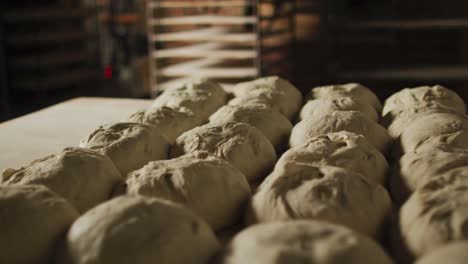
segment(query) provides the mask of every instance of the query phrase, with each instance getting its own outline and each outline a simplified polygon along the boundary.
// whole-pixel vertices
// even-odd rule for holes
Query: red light
[[[113,73],[112,67],[111,65],[107,65],[106,67],[105,65],[104,72],[104,78],[107,79],[112,79]]]

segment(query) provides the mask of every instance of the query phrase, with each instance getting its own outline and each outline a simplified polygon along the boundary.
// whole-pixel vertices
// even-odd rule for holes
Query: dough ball
[[[432,252],[430,252],[414,263],[416,264],[439,264],[443,263],[458,264],[466,264],[468,257],[468,241],[463,241],[459,242],[455,242],[442,247],[437,249]]]
[[[411,193],[435,177],[441,174],[458,167],[468,166],[468,150],[464,149],[458,149],[452,148],[448,145],[440,143],[438,144],[424,144],[421,148],[403,155],[399,161],[398,165],[393,174],[390,182],[392,195],[397,202],[401,203],[406,200]]]
[[[465,116],[443,113],[435,113],[420,118],[415,121],[404,129],[400,136],[400,142],[401,152],[404,153],[410,152],[416,149],[429,140],[434,137],[460,132],[468,129],[468,120]],[[457,141],[468,141],[458,138]]]
[[[199,150],[205,151],[218,157],[226,160],[239,169],[245,176],[248,181],[253,181],[259,179],[268,173],[270,169],[274,166],[276,159],[276,154],[274,148],[265,136],[256,128],[244,123],[232,122],[228,122],[220,125],[214,124],[207,124],[193,129],[184,133],[176,140],[176,144],[172,151],[172,157],[176,157],[181,155]]]
[[[324,97],[310,100],[304,105],[300,112],[300,120],[307,119],[318,119],[322,116],[334,111],[360,111],[363,115],[376,122],[380,121],[379,120],[379,115],[373,106],[369,104],[356,100],[351,97]]]
[[[168,158],[169,145],[168,141],[156,127],[149,125],[137,123],[115,123],[101,126],[80,142],[80,147],[87,148],[98,151],[103,154],[108,156],[114,163],[124,177],[130,172],[140,168],[150,161],[164,159]]]
[[[241,105],[253,103],[259,103],[264,104],[278,111],[290,120],[293,120],[298,112],[302,104],[302,95],[300,91],[289,82],[286,80],[273,75],[269,77],[261,78],[256,80],[237,84],[232,90],[236,98],[235,98],[228,103],[231,105]]]
[[[309,99],[324,98],[346,97],[350,97],[357,101],[362,103],[371,105],[380,113],[382,106],[377,96],[368,88],[360,84],[356,83],[349,83],[347,84],[341,84],[316,87],[312,89],[308,96]]]
[[[388,168],[388,164],[384,156],[362,136],[346,131],[331,133],[311,138],[304,144],[291,148],[282,155],[278,161],[275,168],[285,165],[290,162],[307,164],[312,165],[327,165],[341,167],[347,170],[356,172],[361,174],[368,179],[381,184],[385,182],[386,175]]]
[[[438,177],[428,182],[413,193],[405,204],[401,208],[399,220],[400,235],[402,239],[401,244],[409,252],[410,256],[417,258],[453,241],[464,240],[468,239],[468,234],[467,230],[468,222],[468,188],[467,181],[453,181],[458,177]]]
[[[165,90],[161,95],[154,100],[153,107],[160,107],[164,106],[173,107],[185,107],[189,109],[203,120],[208,120],[209,116],[226,103],[228,95],[218,83],[211,81],[202,79],[191,82],[189,82],[181,86]]]
[[[313,119],[309,119],[303,120],[294,126],[293,130],[292,130],[289,143],[290,143],[291,148],[302,144],[311,138],[319,135],[342,131],[347,131],[362,135],[374,146],[380,151],[385,153],[391,140],[385,128],[364,116],[360,112],[354,111],[334,111],[315,120]]]
[[[237,235],[235,237],[223,251],[219,263],[228,264],[243,264],[247,263],[266,264],[281,264],[302,263],[325,264],[339,264],[343,263],[356,264],[376,263],[385,264],[391,264],[391,260],[380,246],[370,239],[342,226],[320,221],[306,221],[296,220],[294,221],[271,223],[256,225],[246,229]]]
[[[173,144],[177,138],[183,133],[193,128],[204,124],[203,120],[187,108],[183,107],[177,108],[164,107],[155,107],[139,111],[131,115],[128,119],[129,122],[141,123],[151,125],[157,127],[170,143]]]
[[[62,152],[56,155],[51,155],[33,162],[29,165],[16,170],[12,169],[5,170],[0,178],[0,183],[5,184],[37,184],[44,185],[53,191],[66,199],[80,212],[84,212],[98,204],[108,199],[111,195],[115,186],[123,182],[123,178],[111,160],[107,157],[95,151],[81,148],[65,148]]]
[[[56,245],[72,223],[78,216],[78,212],[66,200],[54,193],[44,186],[36,185],[14,185],[10,186],[0,185],[0,263],[30,264],[33,263],[41,264],[52,263]]]
[[[289,120],[277,111],[264,105],[258,104],[246,104],[248,105],[234,106],[227,105],[222,107],[210,117],[210,123],[217,124],[221,124],[232,121],[234,122],[245,123],[255,127],[260,130],[275,148],[278,152],[286,147],[289,136],[293,126]]]
[[[359,174],[337,167],[325,166],[317,167],[309,165],[289,163],[284,168],[276,169],[267,177],[251,200],[248,210],[247,221],[253,223],[290,220],[295,219],[306,219],[327,221],[346,226],[358,232],[375,237],[379,235],[380,229],[384,223],[391,209],[391,201],[387,192],[381,185],[371,182]]]
[[[119,263],[123,264],[130,263],[134,264],[161,263],[183,263],[206,264],[219,248],[219,244],[209,226],[200,218],[188,210],[170,202],[159,199],[146,198],[139,196],[121,196],[98,206],[89,211],[74,222],[67,234],[65,247],[59,256],[59,263],[89,264],[94,263],[107,264]]]
[[[451,108],[448,108],[439,104],[433,103],[425,103],[416,105],[397,111],[391,111],[384,116],[382,120],[382,124],[387,127],[388,133],[393,139],[397,139],[401,134],[403,130],[417,120],[428,115],[436,113],[449,113],[456,114],[456,111]]]
[[[192,209],[196,214],[200,216],[216,230],[234,224],[240,217],[250,196],[250,187],[243,174],[236,168],[226,161],[216,157],[212,156],[205,152],[195,152],[174,159],[162,161],[157,161],[151,162],[142,168],[129,174],[127,180],[127,193],[132,195],[136,194],[160,198],[183,204],[188,208]]]
[[[451,90],[439,85],[434,86],[424,86],[413,88],[408,88],[401,90],[393,95],[386,99],[382,112],[383,116],[392,111],[398,111],[403,110],[408,107],[413,105],[422,104],[429,102],[435,102],[443,106],[455,109],[457,111],[460,113],[466,113],[466,107],[463,101],[456,93]]]

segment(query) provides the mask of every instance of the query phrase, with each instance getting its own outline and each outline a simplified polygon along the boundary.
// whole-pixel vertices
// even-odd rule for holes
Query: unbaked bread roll
[[[400,142],[401,152],[405,153],[413,151],[434,137],[446,135],[468,130],[468,120],[465,116],[445,113],[434,113],[417,119],[403,130],[400,136]],[[454,141],[452,139],[452,146],[457,147]],[[468,141],[458,138],[458,142]]]
[[[0,184],[37,184],[44,185],[66,199],[80,212],[84,212],[98,204],[108,199],[111,195],[113,190],[116,185],[123,182],[123,178],[111,160],[106,156],[92,150],[80,148],[65,148],[62,152],[56,155],[51,155],[35,161],[29,165],[16,170],[14,169],[8,169],[4,171],[0,178]]]
[[[309,99],[324,98],[346,97],[350,97],[357,101],[362,103],[371,105],[380,113],[382,106],[377,96],[368,88],[360,84],[356,83],[349,83],[347,84],[328,85],[326,86],[316,87],[311,90],[308,96]]]
[[[367,178],[381,184],[384,184],[388,168],[388,164],[384,156],[361,135],[357,135],[353,133],[345,131],[331,133],[311,138],[303,144],[290,149],[283,154],[278,161],[275,168],[285,165],[290,162],[299,163],[303,163],[311,165],[327,165],[340,167],[350,171],[353,171],[361,174]]]
[[[403,110],[397,110],[391,111],[385,115],[382,119],[382,124],[387,127],[388,133],[392,138],[397,139],[405,128],[417,120],[425,116],[436,113],[450,113],[455,114],[456,112],[454,109],[446,107],[436,103],[426,103],[424,104],[420,104],[408,107]]]
[[[89,264],[93,263],[108,264],[120,263],[124,264],[128,263],[135,264],[160,263],[175,264],[183,263],[206,264],[219,248],[219,244],[210,228],[204,221],[189,210],[178,205],[161,199],[146,198],[139,196],[121,196],[98,206],[89,211],[74,222],[67,234],[65,247],[59,255],[57,263]]]
[[[162,161],[157,161],[151,162],[142,168],[129,174],[126,181],[127,185],[127,193],[132,195],[137,194],[170,200],[184,205],[203,218],[215,230],[231,225],[237,222],[250,196],[250,187],[243,174],[236,168],[226,161],[216,157],[212,156],[205,152],[195,152],[174,159]]]
[[[399,219],[399,224],[400,236],[403,240],[398,242],[404,247],[411,257],[419,257],[453,241],[464,240],[468,239],[468,234],[467,230],[468,222],[468,181],[457,181],[457,176],[446,176],[433,179],[415,191],[401,208]]]
[[[177,108],[168,107],[162,106],[164,107],[153,107],[146,110],[141,110],[131,115],[128,119],[129,122],[142,123],[157,127],[170,143],[173,144],[177,138],[183,133],[195,127],[203,124],[203,120],[187,108],[183,107]]]
[[[413,88],[407,88],[399,91],[388,98],[385,101],[382,113],[383,116],[392,111],[398,111],[403,110],[408,107],[419,104],[423,104],[429,102],[435,102],[446,107],[452,108],[460,113],[464,114],[466,111],[466,107],[463,101],[455,92],[440,85],[434,86],[424,86]]]
[[[101,126],[80,142],[80,147],[87,148],[98,151],[103,154],[108,156],[114,163],[124,178],[130,172],[140,168],[150,161],[164,159],[168,158],[169,145],[168,141],[156,127],[149,125],[137,123],[115,123]]]
[[[302,93],[288,81],[276,76],[270,76],[247,82],[237,84],[232,90],[236,98],[235,98],[228,103],[231,105],[241,105],[253,103],[262,103],[277,110],[284,115],[290,120],[293,120],[298,112],[302,104]]]
[[[380,185],[368,180],[361,175],[338,167],[324,166],[317,167],[304,164],[289,163],[282,168],[274,170],[261,185],[249,204],[246,219],[248,223],[253,223],[302,219],[322,220],[344,225],[358,232],[375,237],[380,234],[380,230],[386,219],[391,209],[391,200],[386,190]]]
[[[379,115],[376,110],[372,105],[356,100],[351,97],[324,97],[310,100],[304,105],[300,112],[300,120],[307,119],[317,119],[322,116],[334,111],[358,111],[373,121],[378,122],[379,120]]]
[[[235,236],[235,237],[222,252],[219,263],[228,264],[244,264],[248,263],[265,264],[290,264],[294,263],[333,264],[340,264],[344,263],[353,264],[388,264],[392,263],[391,259],[387,256],[384,250],[376,243],[370,239],[342,226],[320,221],[306,221],[296,220],[294,221],[271,223],[256,225],[248,228]]]
[[[41,264],[52,263],[56,245],[72,223],[78,216],[77,210],[64,199],[43,186],[37,185],[16,185],[10,186],[0,185],[0,263],[30,264],[33,263]]]
[[[276,154],[274,148],[265,136],[256,128],[244,123],[232,122],[228,122],[220,125],[214,124],[207,124],[193,129],[182,134],[176,141],[176,143],[171,152],[171,157],[177,157],[181,155],[199,150],[206,151],[209,153],[226,160],[239,169],[245,176],[248,181],[258,180],[267,174],[269,170],[273,167],[276,160]]]
[[[468,241],[462,241],[460,242],[454,242],[430,252],[415,262],[415,264],[439,264],[443,263],[454,264],[466,264],[468,259]]]
[[[362,135],[374,146],[380,151],[385,153],[391,140],[385,128],[364,116],[360,112],[354,111],[335,111],[323,116],[316,120],[312,119],[303,120],[294,126],[293,130],[292,130],[289,143],[291,147],[294,147],[302,144],[311,138],[319,135],[342,131],[347,131]]]
[[[210,123],[215,124],[221,124],[232,121],[236,122],[245,123],[255,127],[261,131],[275,148],[278,152],[286,147],[289,136],[293,126],[287,118],[277,111],[264,105],[258,104],[246,104],[248,105],[234,106],[227,105],[222,107],[210,117]]]
[[[398,165],[391,177],[390,184],[393,198],[399,203],[405,201],[412,192],[426,183],[433,178],[448,171],[459,167],[468,166],[468,149],[463,149],[453,148],[449,145],[441,143],[436,144],[424,144],[421,148],[403,155],[399,161]]]
[[[166,90],[158,97],[154,100],[153,107],[160,107],[164,106],[173,107],[185,107],[189,109],[203,120],[208,120],[209,116],[226,103],[227,99],[227,93],[218,83],[203,79],[190,82],[178,87],[174,87]]]

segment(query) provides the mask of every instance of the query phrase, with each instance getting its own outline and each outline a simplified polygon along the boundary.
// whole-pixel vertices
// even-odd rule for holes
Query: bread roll
[[[334,111],[358,111],[373,121],[378,122],[379,120],[379,115],[376,110],[372,105],[356,100],[351,97],[324,97],[310,100],[304,105],[300,112],[300,120],[307,119],[318,119],[322,116]]]
[[[402,240],[400,245],[404,246],[411,256],[417,258],[451,242],[466,239],[468,238],[467,226],[468,220],[468,181],[459,181],[457,176],[449,175],[442,177],[438,177],[428,182],[413,193],[408,200],[401,208],[399,220],[399,226]]]
[[[16,170],[12,169],[5,170],[0,178],[0,183],[9,185],[14,184],[37,184],[44,185],[56,193],[68,200],[79,212],[83,212],[108,199],[111,195],[113,190],[116,185],[123,182],[123,178],[111,160],[107,157],[95,151],[81,148],[65,148],[62,152],[56,155],[51,155],[35,161],[29,165]]]
[[[360,102],[363,104],[367,104],[371,105],[380,113],[382,106],[377,96],[368,88],[360,84],[356,83],[349,83],[347,84],[341,84],[316,87],[311,90],[308,96],[309,99],[324,98],[346,97],[350,97],[355,100]]]
[[[128,118],[129,122],[141,123],[156,126],[172,145],[177,138],[183,133],[195,127],[203,124],[203,120],[187,108],[183,107],[177,108],[164,107],[155,107],[144,110],[137,111]]]
[[[434,251],[429,253],[421,258],[414,263],[416,264],[439,264],[443,263],[456,264],[466,264],[468,257],[468,241],[464,241],[460,242],[455,242],[442,247]]]
[[[312,119],[303,120],[294,126],[293,130],[292,130],[289,143],[291,147],[299,146],[311,138],[319,135],[342,131],[347,131],[362,135],[374,146],[382,152],[386,152],[387,149],[390,142],[390,138],[387,132],[383,127],[356,111],[334,111],[316,120]]]
[[[271,223],[256,225],[246,229],[237,235],[235,237],[223,251],[219,263],[228,264],[243,264],[247,263],[266,264],[280,264],[303,263],[326,264],[339,264],[343,263],[356,264],[376,263],[383,264],[391,264],[391,260],[380,246],[368,238],[352,231],[345,227],[324,222],[295,220],[295,221]]]
[[[124,177],[130,172],[140,168],[150,161],[164,159],[168,158],[169,145],[168,141],[156,127],[144,124],[134,123],[116,123],[102,126],[101,126],[87,137],[80,142],[80,147],[92,149],[108,156],[114,163]]]
[[[205,151],[218,157],[226,160],[239,169],[245,176],[248,181],[252,181],[257,180],[266,175],[273,166],[276,160],[276,156],[274,148],[265,136],[256,128],[244,123],[228,122],[220,125],[214,124],[207,124],[193,129],[184,133],[177,139],[174,147],[171,152],[172,157],[177,157],[181,155],[199,150]]]
[[[291,131],[293,126],[289,120],[277,111],[264,105],[258,104],[246,104],[248,105],[232,106],[227,105],[222,107],[210,117],[210,123],[215,124],[221,124],[232,121],[236,122],[245,123],[255,127],[260,130],[275,148],[278,152],[285,148]]]
[[[361,135],[357,135],[353,133],[345,131],[331,133],[314,137],[310,139],[303,144],[290,149],[283,154],[278,161],[275,167],[276,169],[290,162],[299,163],[303,163],[311,165],[327,165],[341,167],[347,170],[356,172],[361,174],[370,180],[383,184],[385,180],[388,167],[388,164],[384,156]]]
[[[219,248],[219,244],[209,226],[200,218],[188,210],[177,205],[164,200],[146,198],[138,196],[121,196],[98,206],[89,211],[73,223],[66,237],[66,244],[63,250],[59,255],[57,263],[89,264],[93,263],[108,264],[112,263],[131,264],[163,263],[172,264],[185,263],[206,264]]]
[[[208,120],[209,116],[226,103],[227,99],[227,94],[221,86],[217,83],[212,81],[202,79],[189,82],[181,86],[165,90],[161,95],[154,100],[153,107],[160,107],[164,106],[171,107],[185,107],[189,109],[203,120]]]
[[[428,115],[436,113],[449,113],[456,114],[456,111],[454,109],[446,107],[436,103],[427,103],[423,104],[420,104],[408,107],[403,110],[397,110],[391,111],[384,116],[382,120],[382,124],[387,127],[388,133],[393,139],[397,139],[401,134],[403,130],[417,120]]]
[[[452,108],[460,113],[464,114],[466,111],[466,107],[462,99],[454,92],[440,85],[434,86],[424,86],[413,88],[409,88],[403,89],[386,99],[384,105],[382,112],[383,116],[392,111],[398,111],[403,110],[408,107],[419,104],[423,104],[429,102],[434,102],[446,107]]]
[[[400,136],[400,142],[401,152],[405,153],[413,151],[423,144],[428,142],[432,138],[464,131],[468,129],[468,120],[465,116],[445,113],[433,113],[435,114],[428,115],[418,119],[404,129]],[[445,138],[449,140],[453,147],[457,147],[456,143],[468,141],[457,136],[457,140],[456,141]]]
[[[371,236],[377,236],[391,209],[391,201],[389,195],[381,185],[369,181],[359,174],[336,167],[325,166],[317,167],[304,164],[290,163],[282,169],[276,169],[267,177],[253,197],[248,209],[247,222],[252,223],[290,220],[295,219],[307,219],[328,221],[346,226],[358,232]]]
[[[397,167],[391,177],[392,178],[390,182],[392,195],[399,204],[405,201],[412,192],[434,178],[448,171],[459,167],[468,166],[468,150],[464,149],[456,149],[444,144],[441,143],[437,144],[425,144],[420,148],[415,151],[407,153],[400,159]]]
[[[247,82],[237,84],[232,90],[236,98],[235,98],[228,103],[231,105],[243,105],[253,103],[259,103],[264,104],[278,111],[290,120],[293,120],[298,112],[302,104],[302,93],[288,81],[276,76],[270,76]]]
[[[226,161],[212,156],[205,152],[195,152],[174,159],[162,161],[155,161],[149,163],[141,169],[133,172],[128,175],[127,181],[127,193],[132,195],[137,194],[170,200],[174,202],[180,203],[191,209],[198,215],[202,217],[214,229],[219,230],[219,229],[236,223],[241,215],[250,196],[250,187],[243,174],[236,168]]]
[[[41,264],[52,263],[56,245],[74,220],[78,217],[78,211],[64,199],[43,186],[37,185],[16,185],[10,186],[0,185],[0,263],[30,264],[33,263]]]

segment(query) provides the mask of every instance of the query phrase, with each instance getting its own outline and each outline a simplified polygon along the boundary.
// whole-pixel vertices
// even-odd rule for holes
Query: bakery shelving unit
[[[5,97],[29,98],[27,103],[33,108],[44,106],[49,103],[48,99],[50,93],[57,93],[61,90],[67,93],[72,90],[76,92],[78,88],[87,87],[101,78],[97,34],[92,22],[96,15],[94,7],[83,6],[76,1],[65,1],[58,3],[19,5],[1,4],[0,21],[3,30],[1,48],[4,55],[2,61],[2,75],[8,76],[8,80],[3,79],[2,89],[7,93]],[[3,101],[9,98],[2,98]]]
[[[295,6],[294,1],[239,0],[199,1],[167,1],[147,0],[147,20],[149,47],[150,85],[153,96],[170,87],[179,85],[194,77],[201,77],[213,79],[227,85],[241,81],[256,78],[260,76],[273,74],[290,77],[292,67],[287,63],[291,56],[291,48],[294,31],[294,18]]]

